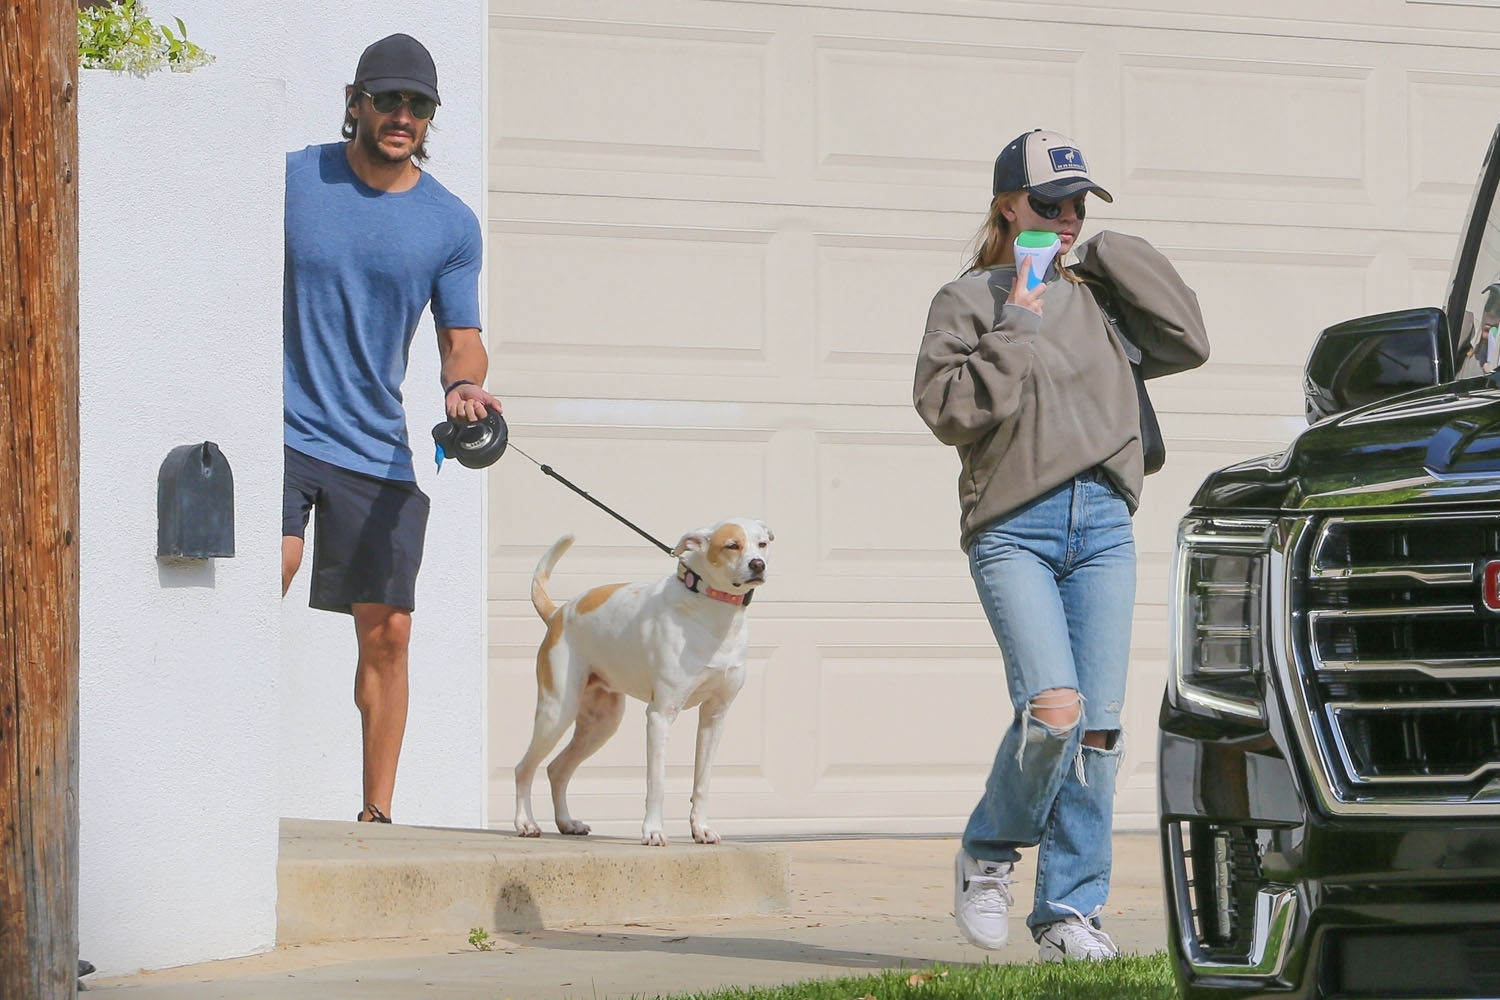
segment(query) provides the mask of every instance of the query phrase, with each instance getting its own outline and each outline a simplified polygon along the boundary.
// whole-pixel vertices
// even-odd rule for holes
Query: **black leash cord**
[[[670,556],[676,556],[671,548],[635,524],[613,510],[556,472],[548,465],[539,462],[510,442],[509,449],[518,453],[538,466],[543,473],[555,479],[630,528]]]

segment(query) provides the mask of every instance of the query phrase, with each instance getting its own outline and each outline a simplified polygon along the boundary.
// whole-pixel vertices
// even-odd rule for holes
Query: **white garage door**
[[[1176,520],[1207,470],[1276,448],[1301,426],[1300,365],[1318,328],[1351,315],[1439,301],[1461,211],[1500,100],[1493,62],[1500,12],[1475,0],[1267,0],[1250,13],[1240,0],[1200,0],[1185,14],[1159,2],[731,2],[711,0],[494,0],[489,32],[489,313],[494,375],[515,444],[665,540],[733,513],[764,517],[776,531],[770,579],[751,610],[750,679],[730,715],[715,775],[713,816],[725,834],[831,831],[957,831],[972,805],[1010,712],[998,656],[956,544],[955,456],[932,440],[909,406],[913,357],[932,292],[956,272],[987,201],[992,155],[1017,132],[1044,125],[1078,137],[1117,203],[1095,206],[1089,224],[1140,233],[1165,249],[1200,293],[1215,345],[1207,368],[1153,385],[1170,449],[1168,469],[1151,480],[1137,522],[1141,581],[1117,823],[1143,828],[1154,821],[1155,716],[1164,679],[1166,567]],[[670,572],[670,559],[514,454],[490,473],[489,822],[507,827],[514,808],[511,769],[529,740],[540,626],[526,596],[538,554],[564,531],[579,537],[554,578],[553,595]],[[572,811],[604,833],[637,833],[643,798],[644,711],[634,705],[616,738],[577,775]],[[685,837],[693,743],[691,718],[672,732],[667,813],[669,835]],[[537,816],[551,817],[543,779],[537,787]]]

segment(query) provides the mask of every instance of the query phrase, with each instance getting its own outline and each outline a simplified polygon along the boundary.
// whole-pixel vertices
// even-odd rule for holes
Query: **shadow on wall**
[[[158,558],[158,573],[159,585],[164,589],[193,588],[214,589],[216,579],[215,562],[210,560]]]
[[[511,880],[502,886],[495,903],[493,926],[499,931],[511,932],[540,930],[544,927],[542,915],[528,886],[522,880]]]

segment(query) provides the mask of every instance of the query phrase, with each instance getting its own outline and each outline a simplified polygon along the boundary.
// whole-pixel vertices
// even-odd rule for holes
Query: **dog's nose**
[[[765,568],[765,561],[760,558],[753,558],[748,564],[751,571],[757,574],[763,573]]]

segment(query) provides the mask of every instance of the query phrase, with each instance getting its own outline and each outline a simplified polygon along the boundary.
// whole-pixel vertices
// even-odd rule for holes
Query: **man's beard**
[[[362,149],[372,158],[391,165],[398,165],[410,161],[420,148],[420,143],[415,141],[415,135],[406,153],[394,156],[385,150],[380,144],[378,131],[373,129],[369,130],[359,128],[356,134]]]

